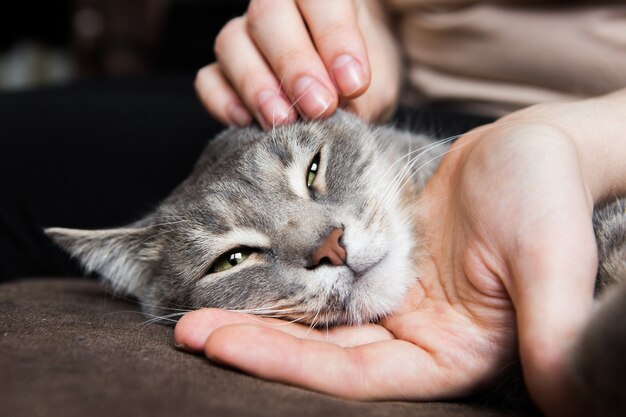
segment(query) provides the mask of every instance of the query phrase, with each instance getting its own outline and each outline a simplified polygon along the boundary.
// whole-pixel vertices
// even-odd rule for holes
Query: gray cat
[[[359,323],[374,321],[392,312],[402,298],[415,272],[412,254],[417,244],[411,215],[418,192],[435,169],[437,160],[447,145],[387,128],[373,128],[342,112],[326,122],[297,124],[266,132],[253,128],[227,130],[210,143],[190,176],[151,214],[131,226],[118,229],[93,231],[51,228],[46,233],[74,256],[90,271],[97,271],[118,292],[135,295],[142,303],[147,314],[163,316],[169,307],[190,308],[219,307],[301,319],[310,323],[316,316],[318,324]],[[412,151],[414,159],[408,167],[406,154]]]
[[[447,143],[385,127],[372,127],[341,111],[328,121],[292,124],[266,133],[255,128],[229,129],[211,141],[189,177],[151,214],[126,228],[90,231],[53,228],[45,232],[80,261],[88,271],[97,271],[118,292],[133,295],[141,301],[146,314],[165,317],[170,308],[220,307],[317,324],[355,324],[375,321],[395,311],[416,274],[414,253],[420,248],[419,235],[413,220],[417,196],[447,148]],[[588,332],[575,351],[582,382],[598,379],[596,357],[619,355],[626,342],[626,290],[607,297]],[[595,213],[595,224],[601,261],[597,293],[626,280],[626,203],[622,199]],[[601,391],[617,405],[625,394],[623,382]],[[622,361],[602,372],[614,372],[614,381],[624,381],[626,372]],[[603,384],[595,381],[584,391],[596,396],[593,390]],[[619,334],[611,330],[619,318]],[[613,352],[604,343],[610,336],[612,345]],[[596,349],[595,357],[585,354]]]

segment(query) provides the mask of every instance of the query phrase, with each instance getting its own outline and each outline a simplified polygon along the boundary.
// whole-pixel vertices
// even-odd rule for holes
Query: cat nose
[[[310,268],[315,268],[321,264],[326,263],[336,266],[345,265],[347,256],[345,248],[340,244],[340,239],[343,235],[343,230],[338,228],[332,230],[319,246],[312,254]]]

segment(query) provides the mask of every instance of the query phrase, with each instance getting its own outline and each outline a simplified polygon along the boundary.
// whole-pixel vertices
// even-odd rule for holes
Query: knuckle
[[[259,94],[262,90],[266,88],[266,84],[263,79],[259,79],[258,75],[249,72],[244,74],[241,78],[236,84],[236,88],[239,94],[247,102],[254,108],[258,107],[258,102],[257,98]]]
[[[355,39],[355,32],[356,28],[351,24],[339,21],[335,21],[330,23],[329,23],[324,32],[317,35],[319,42],[325,45],[336,46],[342,46],[342,42],[336,42],[339,40],[351,40]]]
[[[275,64],[275,69],[281,78],[295,75],[294,69],[300,68],[305,63],[309,63],[304,65],[305,68],[311,68],[311,63],[315,61],[315,60],[302,51],[291,49],[278,54]]]
[[[219,57],[228,46],[233,38],[239,32],[241,32],[245,24],[243,17],[236,17],[238,18],[231,19],[220,31],[216,37],[214,45],[214,50],[216,57],[220,58]]]
[[[248,7],[246,14],[248,20],[248,24],[250,28],[254,28],[263,20],[267,13],[271,13],[276,5],[276,0],[251,0]]]

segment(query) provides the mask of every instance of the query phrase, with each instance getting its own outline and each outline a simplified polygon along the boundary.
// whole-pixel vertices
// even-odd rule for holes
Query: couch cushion
[[[205,358],[177,350],[173,345],[172,327],[153,324],[140,313],[135,303],[111,297],[97,282],[84,279],[49,279],[24,280],[0,285],[0,376],[2,383],[0,394],[0,414],[13,417],[32,416],[96,417],[101,416],[320,416],[522,416],[526,414],[492,406],[468,403],[414,403],[402,402],[368,403],[347,401],[292,387],[257,379],[209,362]]]

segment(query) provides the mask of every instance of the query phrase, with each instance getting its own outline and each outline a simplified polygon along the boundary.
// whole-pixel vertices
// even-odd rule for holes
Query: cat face
[[[414,195],[423,182],[426,171],[409,180],[412,171],[398,161],[408,146],[416,147],[415,138],[386,129],[373,129],[345,113],[324,122],[302,123],[265,132],[252,128],[227,131],[210,143],[191,175],[152,214],[127,228],[96,231],[84,231],[56,228],[47,230],[48,234],[80,260],[87,269],[97,271],[118,290],[137,296],[149,314],[163,315],[168,307],[189,309],[215,307],[294,319],[315,324],[357,323],[373,321],[391,312],[400,302],[408,287],[415,278],[414,259],[416,244],[409,194]]]

